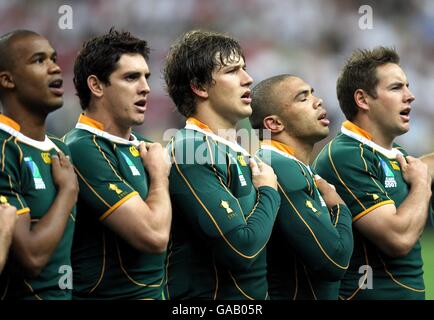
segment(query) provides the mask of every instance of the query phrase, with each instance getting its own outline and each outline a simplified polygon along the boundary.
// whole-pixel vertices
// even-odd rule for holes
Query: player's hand
[[[315,175],[315,182],[317,187],[327,206],[330,209],[337,205],[338,204],[344,204],[344,202],[337,192],[334,186],[330,184],[325,180],[318,175]]]
[[[249,163],[251,168],[253,185],[257,188],[264,186],[268,186],[273,188],[277,191],[277,177],[274,172],[274,170],[270,166],[263,162],[257,163],[254,159],[250,159]]]
[[[63,152],[59,151],[58,154],[51,157],[52,161],[52,172],[54,183],[59,191],[65,191],[70,194],[72,199],[77,199],[79,189],[77,177],[72,164],[69,159],[69,156],[65,156]]]
[[[431,178],[428,166],[423,162],[419,159],[411,156],[407,156],[405,160],[403,156],[399,155],[398,154],[397,159],[400,165],[402,174],[405,181],[412,186],[417,185],[425,186],[430,192],[431,189]]]
[[[140,155],[144,166],[147,170],[150,176],[153,176],[158,178],[163,177],[167,178],[169,175],[171,166],[171,162],[168,154],[166,149],[162,147],[160,143],[148,143],[142,142],[139,146]]]
[[[0,206],[0,233],[3,234],[12,234],[13,232],[14,227],[17,220],[16,208],[15,207],[8,204],[3,204],[1,205]]]

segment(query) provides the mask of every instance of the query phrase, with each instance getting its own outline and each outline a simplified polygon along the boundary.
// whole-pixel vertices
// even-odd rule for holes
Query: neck
[[[99,108],[93,108],[89,106],[84,113],[87,116],[101,123],[104,127],[104,131],[110,134],[124,139],[129,140],[131,135],[131,127],[124,127],[115,122],[115,120],[106,112],[99,111]]]
[[[198,106],[197,110],[193,116],[195,118],[201,122],[207,125],[213,133],[229,141],[236,142],[236,127],[237,121],[232,121],[229,119],[222,117],[218,114],[210,107],[206,108],[199,108]]]
[[[20,125],[20,132],[24,135],[34,140],[43,141],[45,140],[46,130],[45,123],[46,115],[42,115],[32,114],[19,108],[15,108],[11,110],[4,108],[3,114],[8,117],[12,119]]]
[[[289,135],[285,132],[281,132],[283,133],[277,134],[272,136],[272,139],[279,142],[284,144],[294,149],[295,152],[294,157],[301,161],[306,165],[309,165],[310,163],[313,147],[314,145],[304,141],[302,139],[298,139]]]
[[[372,136],[372,141],[382,147],[389,150],[393,148],[393,142],[395,138],[394,136],[391,136],[385,133],[380,126],[377,125],[368,119],[362,118],[358,118],[353,121],[354,124],[366,131]]]

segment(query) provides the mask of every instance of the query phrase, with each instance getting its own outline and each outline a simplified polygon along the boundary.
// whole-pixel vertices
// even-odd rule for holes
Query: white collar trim
[[[132,136],[133,140],[129,140],[110,134],[107,132],[82,123],[77,123],[75,127],[75,128],[88,131],[94,134],[107,139],[111,141],[119,144],[130,145],[137,147],[139,146],[140,142],[135,135],[131,133],[131,138]]]
[[[250,156],[250,153],[243,148],[243,147],[238,144],[225,139],[211,132],[206,131],[195,125],[188,123],[190,124],[186,124],[185,129],[195,130],[204,134],[211,137],[214,140],[222,143],[228,146],[235,151],[241,153],[245,156]]]
[[[0,130],[4,131],[17,138],[19,141],[24,143],[41,150],[44,151],[48,151],[54,148],[57,152],[61,150],[45,135],[45,137],[44,141],[41,141],[35,140],[26,136],[20,132],[7,125],[3,123],[0,123]]]
[[[305,164],[301,161],[295,157],[278,149],[271,145],[263,144],[262,146],[261,144],[261,149],[273,151],[285,157],[293,160],[296,161],[302,165],[307,168],[311,175],[313,175],[313,173],[311,170],[310,166]]]
[[[349,130],[343,126],[341,128],[342,135],[343,134],[352,138],[364,144],[369,146],[385,156],[390,159],[396,159],[397,154],[402,155],[404,154],[401,151],[396,148],[392,148],[391,150],[385,148],[362,136],[354,132]]]

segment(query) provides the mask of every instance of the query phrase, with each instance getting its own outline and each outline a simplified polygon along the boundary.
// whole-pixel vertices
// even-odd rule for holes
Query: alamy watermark
[[[61,5],[58,9],[58,13],[62,16],[60,16],[58,21],[58,25],[61,30],[72,30],[73,28],[73,10],[71,6],[69,5]]]
[[[368,30],[373,29],[373,10],[371,6],[367,5],[363,5],[359,7],[358,13],[361,15],[358,21],[358,25],[361,30]]]
[[[373,289],[373,271],[371,266],[367,265],[361,265],[358,271],[359,274],[363,274],[360,278],[358,284],[359,284],[359,288],[363,290],[369,289]]]
[[[69,265],[62,265],[61,267],[60,265],[58,272],[61,276],[59,279],[58,284],[60,289],[65,290],[65,289],[72,290],[73,288],[73,271],[71,266]]]
[[[210,165],[219,164],[223,165],[228,164],[227,157],[238,159],[244,155],[243,148],[253,158],[254,152],[260,148],[261,142],[259,139],[259,130],[247,129],[222,129],[217,131],[215,135],[205,135],[201,132],[193,130],[187,130],[183,132],[177,129],[167,129],[163,135],[163,139],[164,143],[169,143],[167,147],[170,158],[178,164],[197,164],[202,165],[206,164]],[[264,130],[261,137],[265,140],[271,139],[271,132]],[[263,161],[270,163],[272,159],[267,159],[269,153],[265,153]],[[232,164],[237,161],[232,160]],[[243,161],[248,162],[248,160]]]

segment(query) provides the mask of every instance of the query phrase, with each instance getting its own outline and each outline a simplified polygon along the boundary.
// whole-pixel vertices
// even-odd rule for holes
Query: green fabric
[[[77,207],[76,231],[73,244],[72,258],[74,274],[74,282],[73,299],[161,299],[163,290],[162,283],[164,276],[164,264],[165,254],[152,254],[139,252],[105,226],[100,220],[104,214],[130,197],[136,192],[145,200],[148,194],[149,182],[148,175],[144,168],[138,152],[134,146],[125,144],[119,144],[81,129],[74,129],[66,135],[64,140],[70,148],[79,179],[80,192]],[[146,140],[140,136],[139,140]]]
[[[315,170],[325,179],[336,186],[337,190],[352,212],[353,220],[359,218],[375,206],[393,201],[396,207],[400,206],[407,196],[409,189],[403,178],[397,161],[389,159],[369,146],[343,134],[339,134],[321,151],[314,163]],[[365,299],[424,299],[425,295],[424,290],[421,250],[419,240],[406,257],[392,258],[383,253],[355,229],[354,234],[354,251],[349,268],[341,284],[340,294],[342,298]],[[358,290],[360,279],[369,273],[358,269],[368,264],[372,268],[373,284],[373,289]],[[405,150],[400,150],[406,155]]]
[[[267,299],[266,260],[265,246],[269,239],[280,202],[279,192],[270,187],[261,187],[257,192],[252,183],[248,157],[224,144],[216,141],[207,135],[188,129],[179,130],[172,142],[168,144],[168,149],[175,161],[170,173],[170,190],[173,207],[172,237],[168,255],[168,283],[166,287],[166,298],[171,299]],[[203,162],[197,157],[203,156]]]
[[[0,154],[1,163],[0,180],[0,195],[7,198],[8,202],[19,210],[29,208],[32,225],[38,222],[50,208],[57,194],[57,191],[52,178],[51,155],[58,154],[54,147],[47,152],[22,142],[9,134],[0,130],[0,141],[1,145]],[[36,278],[29,278],[24,275],[14,261],[10,260],[0,277],[0,299],[24,299],[28,300],[51,299],[59,299],[66,300],[71,299],[71,289],[60,289],[59,283],[64,273],[62,266],[71,267],[71,248],[74,229],[75,207],[71,212],[62,238],[47,264]],[[59,140],[51,138],[58,148],[62,150],[66,156],[70,154],[69,149]]]
[[[280,192],[282,201],[270,242],[267,249],[268,257],[268,274],[271,299],[329,299],[334,300],[338,299],[339,282],[347,269],[353,248],[353,243],[351,213],[346,205],[338,205],[329,211],[314,182],[313,174],[308,167],[299,161],[275,151],[267,149],[261,149],[256,153],[259,158],[272,166],[278,178]]]

